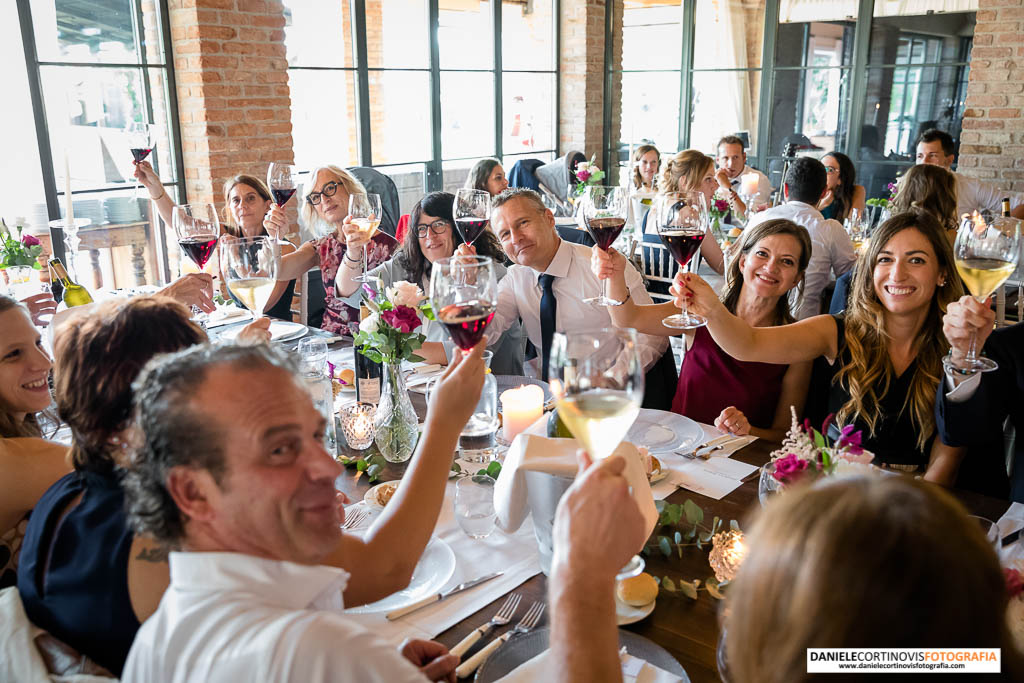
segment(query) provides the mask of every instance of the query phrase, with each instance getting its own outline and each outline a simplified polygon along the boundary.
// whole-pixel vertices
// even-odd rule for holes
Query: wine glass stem
[[[684,318],[688,316],[688,309],[687,296],[683,296],[680,308],[681,310],[681,314]],[[689,272],[688,268],[689,264],[680,266],[684,273],[688,273]]]
[[[362,265],[362,274],[365,279],[368,269],[368,255],[367,255],[369,244],[364,245],[362,257],[363,264]]]
[[[969,368],[973,366],[976,360],[976,352],[977,330],[973,328],[970,337],[970,342],[967,355],[965,360]]]

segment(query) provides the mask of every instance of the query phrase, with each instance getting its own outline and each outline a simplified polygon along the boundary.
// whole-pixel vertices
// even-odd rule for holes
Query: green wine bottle
[[[556,407],[549,415],[547,426],[547,436],[550,438],[574,438],[572,434],[561,418]]]
[[[92,303],[93,299],[87,290],[82,286],[72,281],[61,261],[57,258],[53,258],[48,263],[53,278],[60,282],[63,287],[63,301],[67,307],[77,306]]]

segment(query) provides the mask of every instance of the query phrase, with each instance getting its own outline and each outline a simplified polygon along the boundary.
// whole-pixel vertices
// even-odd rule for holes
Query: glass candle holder
[[[339,412],[342,430],[349,447],[355,450],[363,450],[367,448],[373,443],[375,436],[374,418],[376,407],[373,403],[357,401],[343,406]]]

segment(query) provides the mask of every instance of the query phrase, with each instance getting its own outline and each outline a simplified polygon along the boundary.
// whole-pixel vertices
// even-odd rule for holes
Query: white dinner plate
[[[703,435],[703,430],[698,423],[684,416],[675,413],[650,409],[641,409],[638,416],[624,439],[638,446],[646,446],[651,453],[665,452],[687,448],[699,442]]]
[[[635,623],[649,616],[653,611],[656,605],[656,599],[645,605],[638,607],[631,606],[620,600],[617,595],[615,598],[617,621],[618,625],[623,625]]]
[[[308,333],[308,328],[304,325],[300,323],[277,320],[273,320],[270,325],[269,329],[271,336],[271,341],[280,342],[292,340],[300,338]],[[244,327],[240,326],[225,331],[220,334],[220,339],[229,341],[235,339]]]
[[[455,555],[446,542],[437,537],[433,537],[426,547],[415,569],[408,587],[373,603],[345,610],[347,613],[362,614],[389,612],[403,608],[439,592],[448,582],[455,571],[456,563]]]

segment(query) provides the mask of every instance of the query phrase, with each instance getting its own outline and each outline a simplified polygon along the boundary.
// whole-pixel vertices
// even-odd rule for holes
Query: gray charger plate
[[[512,638],[492,654],[477,671],[474,683],[490,683],[498,680],[512,672],[517,667],[548,649],[550,628],[542,628]],[[619,629],[619,646],[626,648],[627,652],[681,678],[684,683],[689,683],[690,679],[681,665],[668,651],[650,640],[631,632]]]

